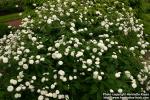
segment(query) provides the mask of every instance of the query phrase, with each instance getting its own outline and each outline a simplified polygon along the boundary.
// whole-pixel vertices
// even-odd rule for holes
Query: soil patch
[[[15,19],[17,20],[12,20],[5,23],[11,26],[17,27],[18,28],[20,24],[21,26],[21,19]]]

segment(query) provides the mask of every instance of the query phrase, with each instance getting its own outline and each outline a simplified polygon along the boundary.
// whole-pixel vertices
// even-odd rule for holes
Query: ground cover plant
[[[150,91],[150,65],[143,61],[143,56],[148,50],[149,44],[150,43],[144,40],[143,25],[134,15],[132,8],[127,6],[123,3],[118,1],[107,1],[93,0],[95,1],[87,0],[64,0],[63,2],[60,0],[52,0],[45,3],[41,7],[36,7],[35,12],[31,15],[29,15],[23,19],[20,29],[12,30],[9,35],[5,35],[0,40],[0,79],[0,99],[9,100],[17,99],[22,100],[56,100],[60,99],[64,100],[102,100],[102,95],[104,92],[111,93],[129,93],[146,92]]]

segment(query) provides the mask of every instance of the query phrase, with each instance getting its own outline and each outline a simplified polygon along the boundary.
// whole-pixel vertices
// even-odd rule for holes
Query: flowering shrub
[[[134,16],[131,8],[127,7],[122,2],[109,2],[84,0],[64,0],[63,2],[60,0],[53,0],[45,3],[41,7],[37,7],[34,14],[23,19],[22,24],[20,29],[16,30],[13,34],[5,35],[0,40],[0,73],[1,86],[0,90],[1,98],[7,100],[16,98],[22,100],[36,100],[34,99],[43,100],[59,99],[72,100],[101,100],[103,92],[111,93],[116,92],[121,93],[126,92],[130,93],[135,92],[146,92],[150,90],[150,83],[149,79],[150,71],[150,67],[147,63],[143,61],[143,55],[147,52],[148,42],[144,41],[143,32],[143,24],[140,24],[140,20],[137,20]]]

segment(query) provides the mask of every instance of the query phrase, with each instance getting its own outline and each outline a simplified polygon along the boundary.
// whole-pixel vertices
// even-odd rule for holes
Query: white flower
[[[64,99],[64,95],[58,95],[58,99]],[[66,98],[66,100],[67,100],[67,99]]]
[[[132,51],[136,48],[132,47],[130,48],[128,49]]]
[[[8,58],[7,57],[3,57],[3,59],[2,57],[3,63],[8,63]]]
[[[104,72],[101,72],[101,75],[104,75]]]
[[[112,55],[112,58],[117,59],[117,55]]]
[[[51,86],[51,89],[54,89],[55,87],[55,85],[53,83]]]
[[[62,79],[63,82],[66,82],[67,80],[66,76],[65,78],[64,76]]]
[[[89,65],[92,65],[92,60],[91,59],[87,59],[86,63]]]
[[[14,96],[16,99],[21,97],[21,94],[20,93],[16,93]]]
[[[10,84],[15,85],[17,84],[17,81],[13,79],[11,79],[10,82]]]
[[[74,56],[75,52],[73,50],[71,53],[71,56],[75,57]]]
[[[40,59],[41,58],[39,54],[38,56],[37,54],[36,59]]]
[[[65,74],[66,73],[62,70],[59,70],[58,73],[59,75],[64,76]]]
[[[131,75],[129,71],[125,71],[125,73],[128,78],[132,76]]]
[[[75,27],[75,24],[74,23],[70,23],[72,27]]]
[[[58,90],[57,89],[55,93],[58,94],[61,92]]]
[[[62,56],[62,54],[58,52],[56,52],[52,54],[52,58],[55,59],[60,59]]]
[[[77,76],[74,76],[74,79],[77,79]]]
[[[24,51],[25,53],[29,53],[31,51],[29,49],[25,49]]]
[[[98,71],[94,71],[93,74],[93,75],[98,76]]]
[[[83,69],[86,69],[87,67],[84,63],[82,66]]]
[[[97,48],[93,48],[92,52],[93,51],[95,54],[97,52]]]
[[[96,14],[98,15],[102,14],[98,11],[96,11]]]
[[[16,89],[17,92],[21,91],[21,87],[19,85]]]
[[[19,59],[19,57],[18,56],[14,56],[14,58],[17,62]]]
[[[57,94],[55,93],[52,94],[53,98],[57,98]]]
[[[57,48],[61,47],[60,46],[60,43],[56,43],[55,46]]]
[[[135,84],[134,82],[132,85],[133,88],[136,88],[137,86],[136,82]]]
[[[39,61],[45,61],[45,58],[43,57],[39,59],[41,60]]]
[[[25,82],[25,85],[28,86],[30,85],[30,82]]]
[[[78,51],[76,55],[76,57],[79,57],[83,55],[83,52]]]
[[[53,77],[55,79],[57,79],[57,75],[55,73]]]
[[[18,50],[17,53],[19,55],[23,54],[22,53],[22,51]]]
[[[124,29],[120,26],[119,29],[120,30]]]
[[[122,89],[118,89],[118,93],[122,93],[124,91]]]
[[[1,72],[0,74],[0,78],[3,76]]]
[[[75,10],[72,8],[70,8],[69,11],[72,12]]]
[[[36,60],[35,63],[38,64],[41,62],[38,60]]]
[[[115,77],[118,78],[120,77],[121,72],[119,72],[115,74]]]
[[[44,45],[39,45],[38,44],[37,49],[40,49],[44,47]]]
[[[47,22],[49,24],[53,23],[52,22],[52,19],[48,19]]]
[[[44,96],[40,95],[38,98],[38,100],[44,100]]]
[[[74,44],[74,47],[77,48],[78,46],[78,44]]]
[[[32,37],[32,41],[34,42],[38,39],[36,37]]]
[[[19,66],[22,66],[23,64],[22,60],[21,62],[20,60],[18,63]]]
[[[93,69],[89,68],[88,67],[87,71],[91,71]]]
[[[101,26],[103,26],[107,23],[104,21],[103,21],[101,22]]]
[[[28,69],[28,65],[27,64],[23,64],[23,68],[26,69]]]
[[[36,76],[32,76],[32,79],[35,80],[36,80]]]
[[[8,86],[7,89],[8,92],[12,92],[14,89],[14,87],[12,86]]]
[[[110,91],[110,93],[113,93],[114,92],[111,88]]]
[[[48,47],[48,51],[51,51],[52,49],[52,47]]]
[[[26,58],[22,58],[22,62],[26,62],[28,60]]]
[[[76,5],[76,3],[74,2],[70,3],[73,5]]]
[[[97,46],[103,49],[105,46],[103,43],[98,43]]]
[[[89,36],[93,36],[93,33],[89,33]]]
[[[34,64],[34,60],[29,60],[29,64]]]
[[[102,76],[98,76],[98,78],[97,76],[98,80],[102,80]]]
[[[145,53],[145,51],[143,50],[141,50],[141,54],[144,55]]]
[[[63,61],[58,61],[58,65],[61,65],[59,66],[63,65]]]
[[[73,80],[73,77],[71,76],[69,76],[69,80]]]

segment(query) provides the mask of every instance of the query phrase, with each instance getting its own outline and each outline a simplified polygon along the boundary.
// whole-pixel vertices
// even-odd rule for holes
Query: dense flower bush
[[[0,39],[0,67],[1,77],[0,98],[8,100],[12,99],[29,100],[51,100],[55,99],[76,100],[101,100],[103,92],[110,93],[116,92],[120,93],[147,92],[150,90],[150,82],[149,78],[150,74],[150,65],[143,61],[143,56],[148,50],[149,43],[144,40],[143,26],[138,19],[135,18],[131,8],[127,7],[122,3],[117,1],[113,2],[82,0],[64,0],[63,2],[60,0],[53,0],[45,3],[40,7],[36,7],[34,15],[23,18],[21,28]]]

